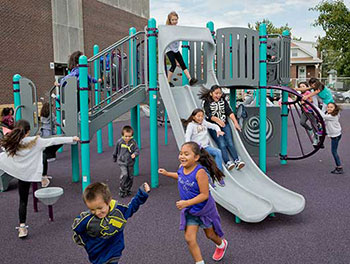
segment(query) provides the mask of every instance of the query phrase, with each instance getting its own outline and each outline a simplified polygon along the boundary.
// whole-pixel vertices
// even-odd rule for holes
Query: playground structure
[[[236,109],[236,89],[255,89],[256,104],[259,108],[259,168],[250,157],[237,131],[233,129],[234,141],[240,157],[247,162],[243,171],[224,171],[226,186],[211,188],[212,194],[217,202],[236,216],[236,221],[259,222],[272,213],[296,214],[302,211],[306,203],[303,197],[278,185],[266,176],[266,112],[266,90],[269,88],[282,91],[281,152],[282,164],[288,159],[287,152],[288,92],[297,98],[289,105],[298,105],[301,110],[301,96],[291,88],[279,86],[289,82],[289,51],[288,44],[290,40],[288,32],[276,38],[268,38],[265,25],[261,25],[259,32],[250,29],[236,28],[217,29],[216,35],[212,23],[208,23],[206,28],[162,26],[156,27],[155,19],[149,19],[147,30],[138,32],[133,28],[129,30],[129,35],[99,53],[98,46],[94,47],[94,56],[89,59],[82,55],[79,61],[79,80],[70,77],[57,89],[52,89],[56,99],[56,116],[61,128],[57,131],[68,136],[79,135],[81,139],[82,173],[82,184],[83,190],[90,182],[90,153],[89,146],[91,137],[96,133],[98,148],[98,152],[102,153],[101,129],[108,124],[109,134],[109,146],[113,146],[113,132],[111,122],[124,113],[131,110],[131,124],[135,132],[134,136],[140,146],[140,113],[139,104],[145,102],[148,91],[150,110],[151,183],[153,188],[158,186],[157,94],[159,90],[167,112],[178,147],[184,143],[184,132],[180,119],[188,117],[193,109],[202,106],[197,96],[200,87],[210,88],[215,83],[230,89],[230,105]],[[33,81],[14,75],[14,98],[16,110],[16,120],[23,118],[31,122],[32,134],[37,133],[39,128],[36,90]],[[183,75],[182,85],[170,88],[164,70],[165,48],[174,41],[183,41],[182,52],[185,63],[189,66],[190,74],[199,80],[198,85],[190,88],[187,84],[187,80]],[[312,114],[323,128],[323,133],[315,149],[294,158],[299,159],[315,154],[323,142],[325,130],[323,121],[315,107],[305,101],[314,110]],[[72,146],[72,182],[79,182],[78,146]],[[92,76],[103,79],[103,83],[89,88],[88,77],[89,69]],[[267,46],[271,43],[271,49],[277,58],[274,62],[267,62]],[[157,37],[158,39],[158,72],[157,67]],[[135,174],[138,175],[138,162],[135,166]],[[288,112],[298,112],[297,108]]]

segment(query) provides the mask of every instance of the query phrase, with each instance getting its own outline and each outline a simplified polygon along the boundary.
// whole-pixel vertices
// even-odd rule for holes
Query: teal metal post
[[[281,157],[283,158],[287,156],[288,134],[288,107],[286,103],[288,102],[288,94],[285,90],[282,93],[282,100],[281,119]],[[289,35],[289,31],[285,29],[282,34],[283,37],[288,37]],[[287,164],[287,160],[285,159],[281,159],[280,163],[283,164],[281,165]],[[282,84],[285,85],[287,84]]]
[[[156,55],[157,50],[156,43],[157,39],[156,34],[157,31],[156,26],[156,21],[153,17],[148,20],[148,34],[150,34],[149,39],[148,45],[149,63],[149,94],[150,116],[150,145],[151,167],[151,187],[154,188],[158,187],[159,183],[158,170],[158,142],[157,119],[157,53]]]
[[[97,140],[97,151],[99,154],[103,152],[102,133],[102,131],[103,130],[99,129],[96,134]],[[100,79],[100,60],[98,59],[97,58],[94,62],[94,76],[96,80]],[[95,105],[98,105],[100,102],[100,83],[96,82],[94,86],[95,90]],[[93,52],[94,56],[95,55],[99,53],[99,47],[98,45],[94,45]]]
[[[259,27],[259,34],[260,42],[259,51],[260,55],[259,60],[260,60],[259,65],[259,84],[260,102],[259,121],[260,125],[259,134],[259,163],[260,169],[264,172],[266,172],[266,110],[267,112],[266,105],[266,96],[267,74],[267,66],[266,62],[267,54],[267,49],[266,24],[262,23]]]
[[[210,22],[207,22],[206,26],[210,31],[215,42],[215,38],[214,23],[212,21],[208,21]],[[213,69],[215,73],[216,71],[215,62],[215,58],[213,58]]]
[[[165,128],[165,139],[164,141],[165,145],[168,145],[168,117],[166,109],[165,110],[164,116]]]
[[[129,41],[129,83],[133,90],[136,87],[137,83],[136,60],[136,42],[135,38],[131,38]],[[139,129],[138,110],[137,106],[136,106],[131,109],[130,108],[131,120],[131,125],[134,131],[134,135],[133,135],[139,146],[139,139],[138,135]],[[139,158],[137,157],[135,161],[134,168],[134,174],[135,176],[139,175]],[[133,36],[136,32],[136,28],[132,27],[129,30],[129,36]]]
[[[56,87],[56,96],[55,100],[56,116],[57,129],[57,135],[61,135],[62,134],[62,130],[60,124],[61,126],[61,113],[60,98],[59,89],[60,88]],[[58,149],[58,152],[61,153],[63,152],[63,145],[62,147]]]
[[[188,68],[189,54],[189,42],[187,41],[182,41],[182,54],[183,60],[187,68]],[[182,85],[188,85],[189,83],[189,82],[185,74],[183,72],[182,77]]]
[[[80,128],[81,142],[82,176],[82,187],[83,191],[90,183],[90,143],[89,132],[88,101],[88,72],[87,57],[83,54],[79,59],[79,83],[80,91],[79,89],[80,103],[80,123],[81,121]]]
[[[13,77],[13,82],[14,100],[14,109],[21,105],[20,91],[20,87],[19,82],[21,78],[22,77],[18,74],[15,74]],[[21,118],[21,108],[18,108],[16,112],[15,121],[20,120]]]
[[[79,182],[80,173],[79,162],[79,155],[78,144],[73,144],[75,145],[71,145],[71,155],[72,173],[72,182]]]

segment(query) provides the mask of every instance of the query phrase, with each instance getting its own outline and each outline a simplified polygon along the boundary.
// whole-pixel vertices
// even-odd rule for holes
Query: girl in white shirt
[[[176,61],[177,61],[184,72],[191,86],[198,82],[196,78],[191,78],[190,74],[184,62],[181,54],[179,50],[180,41],[175,41],[168,46],[166,50],[166,53],[171,63],[171,68],[169,69],[168,76],[168,80],[170,87],[171,87],[175,86],[171,83],[171,78],[176,68]],[[177,25],[179,16],[178,15],[175,11],[173,11],[169,13],[167,18],[166,25],[170,25],[175,26]]]
[[[18,179],[18,187],[20,199],[19,210],[19,217],[20,227],[18,228],[19,232],[19,237],[23,238],[27,236],[26,216],[28,199],[30,186],[32,182],[41,182],[43,169],[43,160],[42,158],[44,149],[49,146],[54,145],[71,143],[80,141],[78,137],[56,137],[44,139],[37,136],[29,136],[30,130],[30,125],[28,121],[24,120],[19,120],[12,131],[4,136],[4,138],[0,140],[0,146],[6,151],[1,153],[0,154],[0,169],[12,176]]]
[[[184,121],[185,127],[186,125],[185,141],[188,142],[192,141],[198,144],[202,148],[206,150],[215,160],[217,166],[222,172],[223,168],[223,162],[221,150],[217,148],[213,147],[209,145],[209,139],[208,128],[216,131],[218,137],[224,135],[219,126],[215,124],[207,122],[204,118],[204,111],[198,108],[193,111],[191,115],[188,119]],[[224,182],[222,179],[219,183],[220,186],[224,186]]]
[[[339,121],[340,113],[339,115],[340,110],[339,106],[332,102],[327,104],[327,109],[326,113],[320,112],[325,122],[327,135],[330,137],[331,141],[331,146],[332,154],[334,158],[336,164],[336,168],[330,173],[337,174],[343,174],[343,168],[337,151],[339,142],[341,138],[342,134],[341,133],[341,126]]]

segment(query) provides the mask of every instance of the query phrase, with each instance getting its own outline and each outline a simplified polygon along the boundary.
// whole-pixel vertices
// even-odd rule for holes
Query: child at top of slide
[[[198,80],[196,78],[192,78],[184,62],[181,54],[179,50],[180,42],[181,41],[175,41],[168,46],[166,50],[166,53],[171,63],[171,66],[168,73],[168,80],[170,87],[171,87],[175,86],[171,83],[171,78],[176,68],[176,61],[178,62],[181,68],[184,72],[191,86],[195,84]],[[178,15],[175,11],[173,11],[169,13],[167,18],[166,25],[176,26],[177,25],[179,16]]]

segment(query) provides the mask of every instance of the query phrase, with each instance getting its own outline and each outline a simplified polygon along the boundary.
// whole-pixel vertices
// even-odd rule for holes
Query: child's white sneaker
[[[18,231],[19,232],[18,237],[21,238],[25,238],[28,234],[28,226],[27,226],[24,224],[20,224],[20,227],[16,227],[16,228]]]
[[[245,165],[245,162],[242,161],[238,159],[238,160],[235,161],[235,168],[238,170],[242,169]]]
[[[235,165],[232,161],[228,161],[225,165],[225,166],[228,170],[232,170],[235,166]]]

